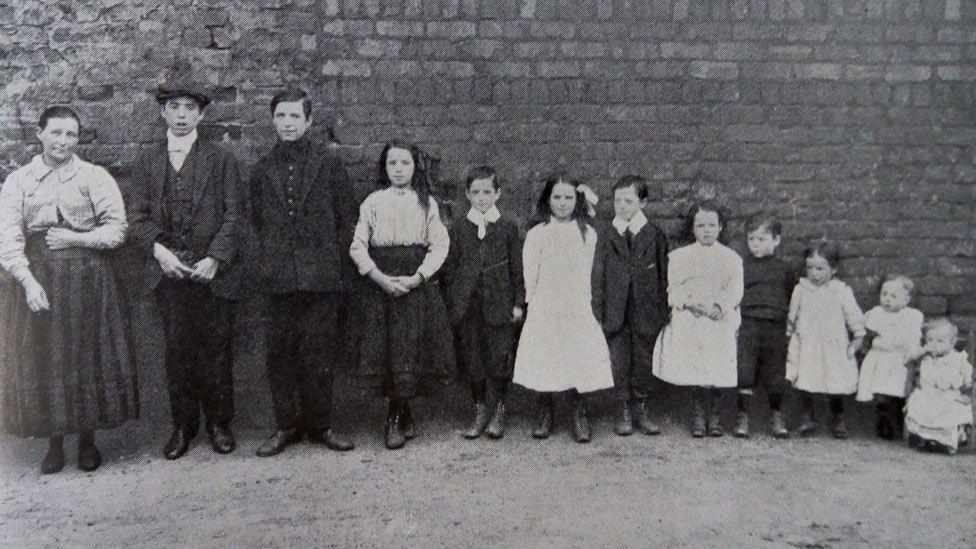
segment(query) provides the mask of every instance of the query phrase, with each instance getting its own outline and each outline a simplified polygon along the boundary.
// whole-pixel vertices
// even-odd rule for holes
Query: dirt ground
[[[596,438],[587,446],[571,440],[568,405],[560,400],[556,436],[545,442],[529,437],[529,399],[519,391],[512,404],[518,415],[504,441],[466,441],[460,437],[467,403],[460,395],[419,408],[421,435],[400,452],[383,449],[380,428],[383,410],[354,396],[343,399],[336,422],[359,446],[345,455],[303,443],[272,459],[255,458],[253,451],[267,433],[267,425],[244,418],[238,422],[239,450],[220,457],[199,436],[189,454],[177,462],[165,462],[159,449],[167,433],[163,417],[150,418],[99,438],[107,464],[92,474],[74,469],[74,446],[68,448],[69,464],[61,474],[43,477],[36,470],[46,447],[43,442],[0,438],[0,543],[5,546],[295,546],[299,545],[375,547],[452,546],[604,547],[608,546],[907,547],[971,547],[976,545],[976,456],[971,449],[952,457],[910,451],[901,445],[879,441],[869,433],[869,409],[858,409],[852,440],[835,442],[825,432],[813,438],[776,441],[764,434],[765,418],[755,417],[756,434],[750,440],[689,438],[684,414],[670,414],[661,437],[617,437],[611,433],[612,410],[603,399],[594,407]],[[659,404],[663,410],[681,409],[684,401],[673,397]]]

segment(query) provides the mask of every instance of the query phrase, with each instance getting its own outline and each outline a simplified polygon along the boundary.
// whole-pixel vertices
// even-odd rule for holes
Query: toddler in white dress
[[[902,412],[911,384],[912,362],[924,354],[921,347],[923,315],[919,310],[909,307],[913,285],[912,280],[900,275],[889,275],[881,285],[878,305],[865,313],[865,325],[870,341],[870,349],[862,362],[858,384],[857,400],[863,402],[875,401],[877,409],[876,433],[883,439],[890,440],[899,437],[903,426]]]
[[[788,317],[788,332],[790,336],[787,357],[786,378],[800,392],[803,422],[799,429],[800,436],[815,432],[819,425],[813,414],[814,394],[828,394],[833,420],[833,437],[840,439],[847,438],[848,432],[844,418],[844,395],[854,394],[857,390],[858,370],[855,355],[862,345],[865,334],[863,315],[849,286],[835,278],[841,254],[836,244],[824,241],[807,249],[805,253],[806,277],[801,278],[792,295]]]
[[[909,444],[915,447],[943,452],[949,454],[955,453],[960,442],[965,442],[965,427],[974,423],[971,395],[973,380],[973,369],[965,352],[955,350],[958,334],[958,328],[946,319],[939,319],[925,326],[925,354],[920,363],[917,383],[907,402],[905,427],[909,433]]]

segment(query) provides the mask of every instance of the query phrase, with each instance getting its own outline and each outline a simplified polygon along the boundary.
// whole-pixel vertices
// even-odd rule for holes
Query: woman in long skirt
[[[0,191],[0,265],[13,279],[0,286],[0,431],[22,437],[48,437],[50,447],[40,466],[43,474],[57,473],[64,467],[63,436],[78,434],[78,467],[85,471],[97,470],[102,461],[92,432],[117,426],[139,415],[137,380],[122,313],[121,294],[103,251],[122,244],[127,226],[122,197],[114,179],[104,169],[80,159],[74,152],[81,128],[77,114],[66,106],[50,106],[41,113],[37,134],[43,152],[8,177]]]

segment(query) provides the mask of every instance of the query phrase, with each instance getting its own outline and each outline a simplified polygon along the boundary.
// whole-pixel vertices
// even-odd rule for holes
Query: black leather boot
[[[403,419],[400,404],[392,400],[390,404],[390,409],[386,420],[384,432],[384,441],[387,448],[391,450],[402,448],[404,446],[406,439],[403,433],[402,426]]]
[[[551,436],[553,428],[553,402],[552,395],[548,393],[544,393],[539,396],[537,408],[537,425],[532,432],[533,437],[539,439],[545,439]]]

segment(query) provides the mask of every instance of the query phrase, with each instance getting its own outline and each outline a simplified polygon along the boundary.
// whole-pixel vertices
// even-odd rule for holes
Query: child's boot
[[[645,398],[641,398],[636,400],[635,400],[637,428],[645,435],[657,435],[661,433],[661,427],[651,419]]]
[[[586,443],[590,442],[592,434],[590,425],[588,419],[585,403],[585,398],[581,395],[577,393],[575,397],[574,430],[574,437],[577,443]]]
[[[720,394],[714,389],[709,391],[707,400],[709,405],[709,416],[707,424],[707,435],[710,437],[721,437],[724,433],[721,425],[720,416],[718,412],[718,408],[720,404]]]
[[[403,435],[406,440],[412,440],[415,436],[415,423],[412,415],[412,411],[408,400],[403,400],[400,406],[399,419],[399,424]]]
[[[845,421],[843,411],[838,413],[834,414],[833,421],[833,427],[832,434],[835,439],[847,439],[849,433]]]
[[[59,435],[54,435],[49,438],[49,449],[41,463],[41,474],[52,474],[60,472],[63,468],[65,462],[63,446],[63,436]]]
[[[95,443],[94,435],[92,431],[82,431],[78,437],[78,469],[89,472],[97,470],[102,462],[102,457]]]
[[[734,429],[734,436],[738,438],[747,438],[750,436],[749,425],[749,417],[748,413],[750,408],[751,396],[752,396],[751,389],[741,389],[737,396],[737,406],[738,412],[737,414],[736,425]]]
[[[387,448],[391,450],[398,449],[404,446],[406,440],[403,433],[402,428],[403,417],[400,404],[395,400],[391,400],[384,430],[384,441]]]
[[[509,384],[509,380],[505,379],[495,379],[492,387],[494,388],[493,393],[494,404],[492,411],[491,418],[485,432],[489,438],[497,440],[503,438],[506,426],[505,421],[505,401]]]
[[[499,400],[496,404],[490,420],[485,432],[489,438],[497,440],[503,438],[505,431],[505,404],[503,400]]]
[[[551,393],[543,393],[539,396],[537,408],[537,425],[532,432],[533,437],[539,439],[545,439],[551,436],[553,428],[553,402]]]
[[[819,423],[815,418],[813,411],[813,396],[809,394],[803,394],[801,397],[801,405],[803,413],[803,419],[798,431],[799,436],[808,436],[813,434],[819,427]]]
[[[471,425],[462,435],[468,439],[475,439],[479,438],[487,426],[491,418],[489,408],[485,398],[486,394],[486,385],[483,381],[472,385],[472,391],[475,402],[475,415]]]
[[[734,436],[738,438],[747,438],[750,436],[749,423],[749,417],[747,412],[738,412],[737,417],[736,424],[734,432]]]
[[[694,406],[694,413],[691,432],[692,437],[697,438],[705,437],[706,429],[705,412],[700,398],[695,398],[693,406]]]
[[[774,438],[781,439],[785,439],[789,437],[789,432],[786,426],[780,410],[773,410],[770,422],[770,432]]]
[[[628,400],[625,398],[620,401],[618,408],[618,416],[614,426],[614,432],[620,436],[628,436],[634,433],[634,421],[631,409]]]
[[[894,436],[893,426],[891,424],[889,415],[890,413],[889,409],[890,407],[887,402],[884,401],[877,403],[876,408],[877,420],[875,426],[876,435],[885,440],[893,440]]]
[[[830,396],[830,406],[833,417],[833,425],[832,434],[835,439],[846,439],[848,436],[848,430],[844,418],[844,405],[843,398],[839,396]]]

